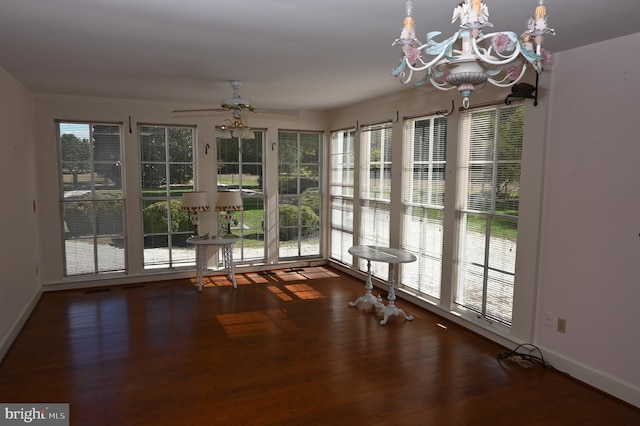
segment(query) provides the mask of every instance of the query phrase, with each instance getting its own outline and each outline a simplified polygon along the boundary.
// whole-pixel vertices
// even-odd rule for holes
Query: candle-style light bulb
[[[405,41],[403,44],[407,47],[407,43],[413,44],[415,41],[415,22],[412,16],[413,10],[413,4],[411,0],[407,0],[405,7],[406,16],[403,22],[403,29],[401,33],[401,39]]]
[[[538,0],[538,6],[536,7],[535,14],[535,19],[537,20],[541,18],[545,19],[546,15],[546,8],[544,5],[544,1],[546,0]]]
[[[413,4],[411,0],[407,0],[405,7],[406,16],[408,17],[412,17],[413,11]]]

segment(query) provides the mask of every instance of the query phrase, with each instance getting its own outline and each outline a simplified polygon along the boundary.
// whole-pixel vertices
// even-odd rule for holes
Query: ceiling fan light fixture
[[[232,80],[230,84],[234,91],[233,98],[223,99],[221,104],[222,108],[228,111],[233,111],[233,119],[225,119],[222,125],[215,126],[219,133],[219,138],[228,139],[234,137],[241,139],[254,139],[255,135],[244,119],[242,113],[247,111],[252,112],[256,112],[251,105],[250,100],[241,98],[239,94],[239,90],[242,86],[242,81]]]
[[[231,130],[226,126],[222,125],[223,126],[216,126],[218,131],[219,131],[218,137],[224,139],[229,139],[233,137],[232,134]]]
[[[243,127],[245,128],[239,128],[235,130],[234,131],[235,136],[241,139],[254,139],[255,135],[253,131],[247,127]]]
[[[229,119],[224,120],[223,124],[215,126],[219,133],[219,137],[225,139],[235,137],[243,139],[255,139],[255,134],[247,124],[245,120],[243,120],[239,113],[235,113],[233,119],[233,121]]]

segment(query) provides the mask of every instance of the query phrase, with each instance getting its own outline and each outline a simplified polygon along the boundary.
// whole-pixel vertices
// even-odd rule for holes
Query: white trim
[[[540,346],[539,348],[543,353],[546,361],[556,369],[578,380],[596,388],[616,398],[640,408],[640,389],[619,379],[610,376],[604,373],[593,369],[577,361],[565,357]]]
[[[545,348],[536,345],[542,353],[545,360],[556,370],[612,396],[640,408],[640,390],[632,385],[590,368],[574,360],[564,357]],[[452,312],[446,312],[432,303],[400,289],[395,291],[397,296],[461,326],[511,350],[520,344],[526,343],[514,337],[501,334],[499,330],[472,322]]]
[[[42,287],[40,286],[25,306],[20,314],[10,328],[8,332],[0,344],[0,361],[2,361],[8,352],[37,305],[43,293]]]
[[[130,285],[149,282],[165,282],[169,280],[175,280],[195,278],[196,274],[195,265],[187,269],[182,269],[178,271],[170,271],[149,273],[141,275],[121,275],[117,276],[105,274],[97,276],[91,275],[77,276],[79,279],[48,283],[43,286],[43,291],[47,292],[71,290],[86,289],[101,287],[107,287],[121,285]],[[239,265],[236,261],[234,268],[236,274],[252,272],[283,269],[301,267],[308,267],[325,265],[327,261],[319,258],[300,261],[286,262],[275,264],[245,265]],[[226,275],[225,271],[219,272],[213,269],[207,275]]]

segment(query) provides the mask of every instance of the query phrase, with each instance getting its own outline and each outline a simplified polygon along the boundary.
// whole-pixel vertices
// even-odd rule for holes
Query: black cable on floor
[[[553,368],[550,364],[546,362],[540,349],[533,344],[525,343],[519,345],[511,351],[502,353],[497,356],[498,361],[505,360],[517,363],[524,368],[530,368],[538,363],[542,364],[543,368]],[[538,352],[539,356],[526,353],[518,352],[518,350],[523,347],[531,349],[529,350],[534,350]]]

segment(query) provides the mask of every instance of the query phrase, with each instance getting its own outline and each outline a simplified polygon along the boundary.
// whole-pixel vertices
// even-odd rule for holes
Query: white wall
[[[38,274],[39,258],[38,254],[39,242],[36,217],[38,213],[34,213],[34,203],[37,199],[35,178],[36,174],[34,154],[35,141],[32,129],[33,121],[33,102],[31,94],[17,81],[0,67],[0,130],[0,196],[3,205],[0,211],[0,221],[3,225],[0,249],[0,360],[2,359],[38,300],[41,293],[41,286]],[[36,205],[36,212],[40,206],[39,201]]]
[[[557,54],[554,59],[548,116],[548,130],[539,273],[536,342],[554,357],[556,366],[640,406],[640,368],[638,361],[640,350],[638,309],[640,301],[640,139],[638,131],[638,104],[640,100],[640,34],[625,37]],[[567,320],[566,334],[555,331],[558,316]],[[552,327],[544,326],[545,313],[552,314]]]

